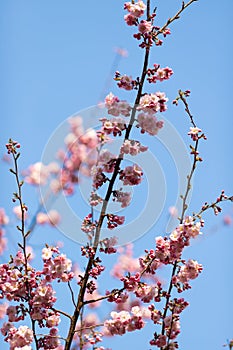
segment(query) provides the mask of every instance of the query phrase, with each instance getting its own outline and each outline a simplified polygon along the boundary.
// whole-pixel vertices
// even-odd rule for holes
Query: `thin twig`
[[[49,308],[55,312],[59,313],[65,316],[70,319],[71,319],[71,315],[70,315],[67,313],[61,310],[57,309],[53,307]]]
[[[90,326],[81,327],[81,328],[75,330],[75,332],[79,332],[85,330],[87,330],[99,327],[104,326],[104,323],[99,324]]]
[[[70,281],[68,281],[68,286],[71,293],[71,298],[74,306],[76,307],[75,299],[73,290],[71,286]]]
[[[156,38],[159,34],[162,34],[167,27],[173,22],[176,20],[178,20],[180,18],[180,14],[189,6],[194,2],[198,1],[199,0],[191,0],[185,4],[186,3],[182,2],[182,5],[180,9],[173,17],[168,19],[166,23],[159,29],[158,29],[155,34]]]

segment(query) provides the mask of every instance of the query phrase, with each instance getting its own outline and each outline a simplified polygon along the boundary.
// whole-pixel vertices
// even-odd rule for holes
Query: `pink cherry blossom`
[[[130,203],[131,199],[131,193],[129,192],[124,192],[120,190],[116,190],[114,191],[113,192],[113,201],[121,203],[121,207],[123,208],[127,207]]]
[[[147,132],[148,134],[153,136],[158,134],[159,130],[163,127],[163,121],[158,121],[156,117],[152,114],[151,113],[147,114],[143,113],[140,113],[137,118],[138,124],[137,126],[141,128],[141,132],[143,133]]]
[[[120,117],[116,117],[109,120],[105,118],[101,118],[100,120],[102,123],[102,130],[105,134],[110,135],[108,134],[113,134],[113,136],[117,136],[117,135],[121,136],[122,135],[122,131],[126,129],[126,123],[124,119]]]
[[[140,33],[144,34],[151,31],[152,30],[152,26],[151,22],[145,20],[141,20],[138,26],[138,29]]]
[[[0,208],[0,225],[7,225],[9,222],[9,218],[6,214],[4,208]]]
[[[124,21],[125,19],[126,24],[130,26],[137,25],[137,17],[136,17],[133,15],[129,13],[130,14],[128,14],[124,16]]]
[[[100,251],[105,253],[106,254],[111,254],[116,252],[117,251],[115,247],[114,247],[117,243],[118,242],[118,238],[114,236],[115,237],[106,238],[99,242],[101,246]]]
[[[98,162],[101,167],[102,167],[104,172],[111,173],[114,171],[115,166],[115,162],[117,157],[110,152],[109,150],[105,149],[103,149],[100,153],[99,155]]]
[[[135,140],[125,140],[122,146],[121,147],[120,152],[125,154],[129,154],[133,156],[134,156],[140,153],[140,152],[144,152],[147,151],[148,147],[144,146],[142,146],[140,142]]]
[[[168,100],[168,98],[166,98],[165,94],[161,92],[158,92],[150,94],[145,94],[145,95],[141,97],[139,105],[137,108],[140,112],[141,111],[148,113],[157,113],[158,111],[163,112],[167,109],[166,103]]]
[[[96,192],[92,191],[90,195],[90,197],[89,201],[91,205],[92,206],[96,206],[101,203],[103,202],[103,200]]]
[[[117,227],[118,225],[122,225],[124,223],[125,219],[125,217],[124,216],[120,216],[111,214],[107,214],[107,226],[109,229],[113,229]]]
[[[110,94],[106,96],[105,101],[105,106],[108,110],[108,114],[110,114],[114,116],[118,116],[121,115],[126,116],[126,117],[130,115],[131,107],[126,101],[120,101],[119,98],[110,93]]]
[[[135,80],[134,82],[131,76],[123,75],[125,76],[121,76],[119,79],[115,79],[118,80],[118,84],[117,82],[118,87],[126,90],[129,91],[133,89],[135,85]]]
[[[91,174],[93,178],[93,186],[96,190],[97,189],[103,185],[107,180],[107,178],[103,172],[104,171],[103,167],[99,166],[93,166],[91,172]]]
[[[198,264],[198,262],[194,260],[190,259],[180,268],[179,274],[178,272],[177,276],[177,280],[183,284],[188,283],[189,280],[197,278],[199,274],[202,270],[203,269],[201,264]]]
[[[33,331],[26,326],[20,326],[18,329],[13,326],[9,329],[9,330],[6,338],[4,339],[8,342],[10,346],[10,350],[14,350],[18,347],[19,348],[23,348],[23,347],[31,344],[33,340]]]
[[[146,6],[143,1],[140,1],[136,2],[126,2],[124,5],[124,9],[126,10],[132,15],[138,18],[142,16],[143,15],[146,8]]]
[[[27,172],[27,176],[25,177],[25,181],[30,184],[35,185],[45,185],[49,176],[49,171],[47,167],[43,163],[39,162],[36,163],[30,166]]]
[[[124,185],[137,185],[142,181],[142,177],[143,173],[141,168],[137,165],[135,164],[132,166],[128,166],[123,170],[121,171],[120,176],[120,180],[122,180]]]
[[[199,134],[202,130],[200,128],[196,127],[190,127],[190,132],[189,130],[188,135],[190,135],[193,140],[194,141],[198,140],[199,136]]]
[[[20,148],[20,144],[18,142],[11,139],[10,138],[9,143],[6,144],[6,149],[7,147],[8,154],[16,154],[17,152],[17,148]]]
[[[173,71],[172,69],[168,67],[162,68],[157,64],[154,64],[154,68],[149,68],[147,72],[148,78],[146,79],[150,82],[148,83],[155,83],[158,81],[163,82],[161,81],[167,80],[173,75]]]

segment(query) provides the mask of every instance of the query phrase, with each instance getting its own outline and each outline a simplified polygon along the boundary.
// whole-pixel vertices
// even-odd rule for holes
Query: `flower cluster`
[[[166,111],[167,108],[166,103],[168,100],[164,93],[160,92],[156,92],[156,93],[149,94],[145,94],[145,95],[141,97],[139,105],[137,108],[139,111],[143,111],[145,113],[151,114],[159,112],[163,112]]]
[[[95,230],[96,226],[96,223],[92,221],[92,215],[91,213],[87,215],[84,219],[82,223],[81,230],[86,233],[91,233]]]
[[[199,128],[197,127],[190,127],[190,132],[189,130],[188,135],[190,135],[193,141],[197,141],[199,138],[199,133],[203,131]]]
[[[90,195],[90,197],[89,201],[91,206],[96,206],[104,201],[103,200],[95,191],[92,191]]]
[[[77,116],[69,119],[70,131],[64,141],[66,149],[58,151],[57,156],[62,164],[54,162],[47,165],[40,162],[31,165],[24,173],[25,181],[31,185],[42,186],[49,184],[52,193],[57,194],[62,190],[67,196],[74,193],[75,185],[80,183],[80,176],[92,176],[92,190],[90,196],[91,213],[85,216],[80,229],[87,234],[90,242],[81,247],[80,259],[86,261],[83,270],[73,267],[71,260],[56,247],[47,245],[42,250],[42,268],[38,271],[30,265],[34,253],[27,245],[27,238],[31,232],[26,230],[27,208],[22,199],[21,188],[23,184],[19,179],[17,163],[19,143],[12,140],[6,145],[8,154],[12,154],[15,168],[10,170],[16,176],[17,190],[14,194],[13,202],[18,201],[20,205],[14,208],[14,213],[21,223],[17,228],[22,237],[22,243],[18,243],[19,251],[10,257],[10,261],[0,265],[0,299],[4,299],[8,302],[0,305],[0,318],[6,316],[7,320],[0,330],[11,350],[32,350],[34,340],[36,348],[47,350],[63,350],[60,339],[71,341],[70,346],[85,349],[105,350],[103,346],[99,346],[103,336],[123,335],[128,332],[142,329],[150,319],[157,328],[161,327],[161,332],[155,332],[150,344],[164,350],[172,350],[178,348],[176,339],[180,332],[180,315],[189,304],[185,299],[173,297],[174,291],[180,293],[190,288],[190,281],[198,277],[202,270],[202,265],[192,259],[184,260],[182,254],[185,248],[190,245],[191,239],[198,237],[204,224],[201,215],[206,209],[212,208],[217,215],[221,210],[219,202],[233,199],[222,193],[213,204],[205,203],[199,214],[185,217],[187,206],[186,199],[189,193],[190,183],[198,156],[197,141],[195,147],[190,146],[194,161],[183,200],[183,207],[179,225],[167,237],[157,236],[154,249],[145,250],[145,256],[133,259],[132,246],[116,248],[117,237],[101,237],[104,223],[110,231],[125,223],[125,216],[113,213],[108,207],[110,200],[120,203],[122,209],[126,208],[131,202],[131,193],[116,188],[116,181],[121,180],[124,186],[134,186],[142,183],[143,169],[137,164],[124,166],[126,155],[136,156],[149,148],[132,138],[131,130],[135,125],[143,134],[156,135],[163,126],[163,121],[158,120],[158,114],[167,110],[168,97],[162,92],[147,93],[143,82],[156,83],[170,79],[173,73],[170,67],[161,68],[159,64],[154,64],[152,68],[148,68],[150,48],[154,44],[158,46],[162,45],[159,35],[167,36],[171,32],[167,25],[177,19],[182,11],[191,3],[183,4],[181,10],[162,27],[154,26],[156,10],[151,11],[150,1],[132,1],[124,3],[124,9],[128,12],[124,17],[126,24],[138,28],[134,38],[141,41],[139,46],[145,49],[145,57],[141,76],[134,79],[129,75],[122,75],[117,71],[114,78],[119,88],[127,91],[136,90],[137,94],[133,107],[127,102],[110,93],[106,96],[104,104],[110,119],[104,118],[99,119],[102,124],[99,132],[92,129],[84,130],[81,117]],[[118,251],[120,255],[111,273],[117,279],[122,288],[108,290],[103,297],[97,283],[106,267],[97,253],[113,254]],[[73,316],[55,308],[56,301],[55,282],[64,282],[68,284],[74,309]],[[185,92],[179,91],[179,95],[174,101],[174,105],[181,99],[193,125],[188,133],[194,142],[205,137],[200,128],[196,127],[185,99],[191,93],[187,89]],[[35,224],[48,224],[54,226],[60,222],[60,215],[54,209],[46,213],[40,207],[35,216]],[[112,304],[111,318],[101,322],[93,311],[87,314],[85,310],[98,308],[104,300]],[[0,255],[5,247],[4,226],[10,221],[4,211],[0,207]],[[59,337],[58,327],[64,315],[71,320],[67,339]],[[103,146],[114,139],[112,137],[122,137],[122,144],[116,156]],[[171,266],[172,275],[167,287],[157,274],[158,268]],[[25,321],[27,317],[31,320],[31,329],[25,325],[20,325],[17,329],[13,323]],[[169,212],[174,217],[178,217],[174,207]],[[74,290],[71,283],[74,277],[77,281]],[[99,204],[103,205],[97,215],[98,208],[94,208]],[[42,328],[43,334],[36,331]],[[141,18],[145,14],[145,19]]]
[[[163,121],[158,121],[156,117],[152,114],[144,113],[140,113],[137,118],[138,123],[137,127],[140,127],[141,129],[141,133],[145,133],[146,131],[149,135],[153,136],[157,135],[159,131],[163,126]]]
[[[125,217],[124,216],[120,216],[112,214],[107,214],[107,226],[109,229],[113,229],[117,227],[118,225],[122,225],[124,223],[125,219]]]
[[[131,199],[131,193],[129,192],[124,192],[120,190],[116,190],[114,191],[113,192],[113,201],[121,203],[121,207],[123,208],[127,207],[130,203]]]
[[[33,185],[45,185],[47,182],[48,178],[50,174],[50,167],[45,165],[41,162],[36,162],[36,163],[31,165],[25,172],[25,181],[30,184]],[[56,170],[59,171],[59,168]]]
[[[13,155],[17,154],[17,149],[19,149],[21,147],[19,143],[18,142],[11,139],[9,139],[9,141],[6,145],[8,155],[9,154],[15,154]]]
[[[182,224],[179,225],[176,229],[172,231],[169,238],[160,236],[156,238],[156,244],[155,257],[164,264],[172,263],[180,258],[184,248],[185,247],[190,245],[190,239],[196,237],[201,234],[200,230],[204,223],[203,221],[195,222],[193,217],[189,216],[190,217],[186,217]]]
[[[103,172],[103,167],[99,166],[93,166],[91,171],[93,182],[93,188],[96,189],[100,188],[105,182],[106,184],[107,179],[108,179]]]
[[[52,226],[56,226],[60,221],[60,214],[55,210],[50,210],[48,213],[40,212],[37,214],[36,219],[37,224],[44,225],[44,224],[48,224]]]
[[[79,181],[81,175],[87,176],[91,176],[91,170],[96,161],[96,148],[100,141],[96,132],[94,129],[90,129],[84,130],[82,123],[82,117],[76,116],[69,119],[70,133],[66,137],[64,141],[66,147],[65,151],[61,149],[58,153],[58,158],[63,163],[56,178],[52,179],[50,187],[54,193],[58,193],[59,191],[63,190],[66,195],[70,195],[74,193],[74,187]]]
[[[39,345],[40,346],[38,347],[46,350],[55,349],[61,350],[63,349],[59,347],[60,345],[60,341],[58,337],[58,332],[57,328],[51,328],[49,334],[50,335],[45,335],[44,337],[39,339],[38,341]]]
[[[135,140],[125,140],[121,147],[120,152],[125,154],[129,154],[133,156],[135,156],[141,152],[143,152],[147,151],[148,147],[144,146],[142,146],[140,142]]]
[[[50,335],[40,338],[39,343],[39,347],[46,349],[53,349],[57,347],[52,344],[59,344],[58,340],[54,335],[58,333],[55,328],[60,322],[60,314],[54,310],[53,306],[56,301],[55,292],[50,282],[54,280],[66,282],[70,281],[74,275],[71,271],[71,261],[56,248],[48,246],[42,250],[42,258],[44,263],[42,271],[37,271],[28,263],[31,253],[24,253],[19,250],[14,258],[13,256],[10,263],[0,265],[0,299],[5,298],[9,301],[15,301],[17,305],[9,305],[6,310],[6,314],[9,322],[4,324],[1,330],[2,334],[6,336],[5,341],[10,344],[10,349],[15,350],[22,347],[27,346],[33,341],[33,334],[32,330],[25,326],[21,326],[17,329],[12,324],[12,322],[17,322],[25,319],[28,314],[32,320],[37,323],[39,327],[45,327],[50,328]],[[24,304],[27,303],[28,307]]]
[[[190,259],[182,265],[179,269],[179,270],[178,274],[173,277],[173,284],[177,286],[179,292],[180,292],[183,290],[191,288],[188,282],[192,279],[196,279],[201,271],[203,270],[202,265],[197,262],[197,261]],[[183,285],[183,287],[181,290],[181,285]]]
[[[137,87],[138,83],[135,79],[134,81],[131,76],[129,76],[125,75],[121,76],[120,72],[116,71],[114,80],[118,81],[117,82],[118,87],[127,90],[125,91],[129,91]]]
[[[56,279],[59,281],[66,282],[70,281],[73,277],[74,275],[72,271],[71,273],[72,264],[71,260],[66,257],[66,255],[59,253],[61,252],[57,249],[59,248],[51,247],[47,247],[42,249],[42,256],[44,263],[42,273],[45,277],[47,282]]]
[[[10,323],[4,323],[3,327],[1,328],[1,332],[5,337],[4,341],[5,340],[10,346],[10,350],[22,349],[29,350],[31,349],[31,346],[28,346],[32,343],[33,339],[33,333],[31,329],[30,329],[26,326],[20,326],[18,329],[15,327]]]
[[[102,123],[102,131],[107,135],[113,134],[113,136],[117,136],[117,135],[121,136],[122,135],[122,131],[126,129],[126,123],[124,119],[120,117],[110,119],[102,118],[100,120]]]
[[[117,96],[115,96],[111,93],[105,97],[105,107],[107,108],[108,112],[108,114],[115,116],[123,115],[124,116],[128,117],[130,114],[131,108],[129,104],[125,101],[121,101]]]
[[[105,321],[104,325],[109,333],[112,335],[122,335],[126,333],[127,332],[131,332],[137,330],[139,330],[145,326],[145,324],[142,317],[142,313],[139,307],[137,306],[136,306],[131,309],[131,315],[130,313],[126,311],[122,311],[118,313],[114,311],[111,314],[112,319],[108,320]]]
[[[106,149],[103,149],[100,153],[98,160],[98,161],[99,166],[101,166],[103,170],[103,172],[112,173],[114,170],[117,157],[111,153],[111,152]]]
[[[117,237],[113,236],[115,237],[107,238],[106,238],[101,241],[100,242],[100,251],[106,253],[104,254],[109,254],[116,253],[117,250],[116,249],[114,246],[116,245],[118,241]]]
[[[124,5],[124,9],[128,11],[130,13],[126,15],[124,17],[126,23],[131,26],[137,24],[137,20],[143,15],[146,8],[146,6],[143,1],[139,1],[135,3],[130,2],[126,2]]]
[[[158,81],[163,82],[161,81],[167,80],[170,78],[173,73],[173,71],[171,68],[167,67],[163,68],[160,68],[160,65],[156,64],[154,64],[154,68],[148,69],[147,73],[148,77],[147,79],[149,83],[155,83]]]
[[[119,179],[122,180],[124,185],[129,185],[134,186],[132,185],[137,185],[142,181],[142,177],[143,173],[141,168],[137,165],[136,164],[132,166],[128,166],[123,170],[121,170]]]

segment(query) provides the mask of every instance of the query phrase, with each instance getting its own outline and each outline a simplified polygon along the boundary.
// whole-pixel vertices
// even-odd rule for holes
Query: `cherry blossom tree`
[[[156,10],[151,1],[133,1],[124,3],[124,24],[134,29],[133,37],[143,56],[143,68],[137,77],[117,71],[113,77],[117,86],[126,93],[135,92],[134,104],[109,92],[100,107],[105,113],[99,118],[100,128],[85,128],[79,115],[69,119],[69,132],[65,138],[64,149],[57,149],[57,160],[48,164],[36,162],[20,173],[20,142],[10,139],[6,146],[13,165],[10,170],[15,179],[16,190],[13,194],[14,214],[18,221],[17,228],[19,240],[16,254],[11,254],[6,262],[0,265],[0,318],[4,319],[0,332],[11,350],[48,349],[86,349],[105,350],[104,341],[110,337],[122,336],[129,332],[138,333],[150,322],[153,332],[145,345],[165,350],[179,348],[179,335],[182,330],[182,312],[190,305],[182,293],[190,289],[192,282],[203,271],[203,267],[197,260],[184,258],[183,252],[204,231],[204,216],[207,210],[213,210],[215,215],[221,212],[221,202],[233,201],[233,197],[222,191],[216,199],[209,203],[200,204],[200,209],[193,213],[189,213],[189,199],[194,173],[203,161],[198,146],[207,139],[201,128],[197,125],[188,102],[190,90],[179,90],[173,101],[174,108],[180,103],[184,108],[190,145],[191,167],[186,179],[185,190],[181,197],[181,210],[171,207],[171,215],[177,219],[177,226],[168,234],[162,233],[155,237],[154,246],[145,247],[144,253],[136,259],[133,255],[132,245],[118,247],[118,239],[114,232],[120,232],[126,221],[126,216],[110,210],[110,203],[114,202],[123,210],[130,206],[135,206],[130,189],[140,190],[140,186],[144,179],[144,169],[137,161],[138,156],[147,157],[149,147],[144,144],[144,135],[157,137],[166,125],[162,115],[168,109],[168,97],[161,90],[163,81],[169,80],[173,73],[172,69],[150,61],[151,50],[160,47],[171,33],[170,26],[182,17],[182,13],[198,0],[183,1],[180,8],[163,26],[156,26]],[[40,268],[34,261],[34,254],[29,242],[36,226],[44,227],[48,225],[56,228],[63,219],[63,213],[54,209],[46,210],[46,202],[62,194],[68,198],[75,195],[83,178],[89,178],[91,182],[89,197],[89,209],[82,221],[80,228],[86,243],[81,246],[77,260],[73,262],[58,244],[41,246]],[[39,189],[46,186],[46,194],[40,202],[34,216],[28,219],[28,204],[24,194],[24,183]],[[7,236],[4,229],[11,222],[2,207],[0,213],[0,254],[4,253],[7,243]],[[56,293],[59,282],[70,304],[71,313],[59,308]],[[115,286],[111,289],[110,284],[100,288],[101,278],[111,263]],[[110,150],[110,144],[116,140],[120,140],[119,153],[113,154]],[[169,271],[169,277],[165,282],[160,275],[163,268]],[[104,316],[100,313],[103,303],[108,310]],[[127,155],[134,159],[129,163]],[[225,224],[231,223],[229,216]],[[229,348],[233,347],[230,340]]]

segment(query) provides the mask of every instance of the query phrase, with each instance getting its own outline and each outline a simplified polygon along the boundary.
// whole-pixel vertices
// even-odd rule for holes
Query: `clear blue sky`
[[[30,0],[2,0],[0,4],[0,44],[1,93],[0,113],[2,122],[1,143],[1,155],[5,152],[4,145],[9,137],[16,139],[22,144],[23,157],[21,161],[22,168],[26,168],[29,164],[40,160],[43,149],[51,134],[59,124],[71,115],[98,102],[99,98],[110,72],[115,55],[114,47],[122,47],[128,50],[129,57],[121,60],[118,68],[122,73],[138,76],[140,72],[142,60],[142,50],[138,48],[136,41],[132,39],[132,30],[123,23],[123,1],[102,1],[97,3],[92,1]],[[172,34],[165,42],[164,46],[153,50],[151,62],[172,67],[174,75],[170,80],[157,88],[166,92],[171,102],[176,96],[178,89],[191,89],[190,106],[198,124],[206,134],[209,140],[200,148],[204,161],[195,178],[191,210],[198,210],[203,202],[215,199],[223,187],[228,194],[233,193],[232,178],[233,173],[232,164],[232,87],[233,69],[231,14],[233,10],[232,0],[223,0],[220,4],[217,0],[207,1],[201,0],[192,5],[183,15],[181,19],[171,25]],[[232,247],[233,243],[232,228],[221,225],[223,216],[216,218],[211,214],[206,225],[206,237],[194,244],[186,254],[203,264],[204,270],[199,279],[193,282],[193,289],[186,295],[191,304],[184,314],[181,320],[183,332],[179,338],[180,348],[184,350],[208,349],[215,350],[221,349],[227,338],[233,337],[232,316],[233,311],[232,298]],[[10,210],[10,195],[14,190],[14,183],[7,171],[7,167],[1,163],[1,194],[0,205]],[[110,342],[112,349],[127,348],[126,339],[135,350],[150,349],[143,337],[135,332],[127,338],[119,337]],[[153,5],[158,7],[157,22],[159,26],[180,7],[180,0],[152,1]],[[166,116],[184,137],[184,141],[189,142],[185,134],[189,127],[181,108],[172,107],[170,103]],[[135,243],[136,253],[142,254],[141,246],[147,248],[153,244],[155,234],[161,234],[167,218],[165,210],[163,216],[149,233]],[[168,187],[165,209],[174,203],[176,196],[174,179],[167,169],[167,164],[162,150],[157,156],[164,170]],[[74,260],[78,247],[58,232],[54,233],[49,231],[52,240],[64,240],[66,249]],[[42,243],[47,233],[38,232],[32,243],[36,245]],[[13,228],[9,233],[10,246],[14,247],[13,240],[17,234]],[[218,228],[217,233],[209,233],[216,224]],[[226,212],[232,211],[232,206],[224,206]],[[31,191],[25,188],[27,194],[30,202]],[[117,94],[113,83],[109,88]],[[36,200],[31,206],[36,209]],[[7,349],[6,345],[1,345],[1,349]]]

